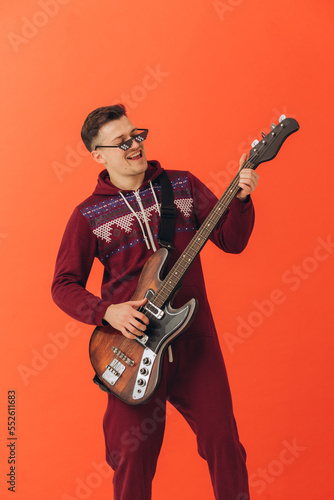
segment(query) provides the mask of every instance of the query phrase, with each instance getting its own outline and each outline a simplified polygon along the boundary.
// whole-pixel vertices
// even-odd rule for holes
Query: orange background
[[[7,488],[7,391],[15,388],[17,401],[16,498],[40,500],[112,499],[112,473],[95,467],[104,462],[102,420],[107,397],[91,383],[92,371],[87,355],[92,327],[70,320],[50,299],[50,285],[61,235],[73,208],[93,191],[99,168],[80,146],[80,128],[87,114],[94,108],[119,101],[124,93],[130,118],[139,127],[149,127],[150,134],[146,144],[147,158],[160,160],[164,168],[189,169],[219,194],[228,185],[241,153],[250,150],[250,143],[283,114],[297,118],[302,129],[289,138],[274,161],[259,166],[260,183],[253,197],[256,209],[256,225],[248,247],[240,256],[221,254],[210,242],[202,252],[208,290],[228,370],[241,440],[247,449],[252,500],[296,500],[332,498],[331,464],[333,405],[331,381],[334,240],[332,200],[332,116],[329,112],[333,90],[331,17],[334,11],[330,1],[284,0],[277,2],[254,0],[191,1],[161,0],[122,1],[52,0],[5,2],[1,18],[2,66],[6,75],[1,85],[2,104],[1,203],[0,249],[2,265],[2,307],[0,496],[12,498]],[[165,439],[153,488],[155,499],[214,500],[206,464],[197,454],[194,436],[175,409],[170,408]],[[88,288],[98,294],[102,268],[94,268]],[[64,345],[58,348],[53,341],[61,331]]]

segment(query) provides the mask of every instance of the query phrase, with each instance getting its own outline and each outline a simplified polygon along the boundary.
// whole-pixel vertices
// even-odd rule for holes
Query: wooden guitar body
[[[162,283],[160,277],[168,258],[168,250],[161,248],[151,256],[146,263],[140,276],[136,290],[131,300],[138,300],[148,297],[148,307],[140,309],[151,319],[142,341],[139,337],[133,340],[125,337],[118,331],[109,326],[97,327],[92,334],[89,348],[91,361],[100,380],[107,387],[119,398],[125,402],[132,405],[141,404],[149,400],[160,381],[163,357],[165,351],[170,342],[184,331],[189,325],[195,313],[197,304],[196,300],[192,299],[179,309],[173,309],[169,301],[158,312],[150,301]]]

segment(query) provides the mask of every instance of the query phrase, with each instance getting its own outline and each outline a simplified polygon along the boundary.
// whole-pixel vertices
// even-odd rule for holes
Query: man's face
[[[145,171],[147,170],[147,161],[143,142],[139,143],[133,139],[131,147],[125,151],[119,148],[99,148],[91,153],[93,158],[100,163],[103,163],[109,173],[110,179],[117,187],[123,188],[127,181],[131,182],[135,181],[134,177],[138,177],[138,179],[143,179]],[[97,145],[102,146],[116,146],[136,135],[138,131],[126,116],[122,116],[120,119],[114,120],[107,123],[100,128],[99,133],[94,142],[93,146]]]

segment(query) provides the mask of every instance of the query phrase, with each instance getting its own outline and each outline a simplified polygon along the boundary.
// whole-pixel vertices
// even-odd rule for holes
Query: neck
[[[137,175],[130,176],[124,177],[120,177],[116,176],[107,169],[108,171],[110,180],[114,186],[115,186],[121,190],[131,190],[135,191],[135,190],[139,189],[143,182],[145,177],[145,172]]]

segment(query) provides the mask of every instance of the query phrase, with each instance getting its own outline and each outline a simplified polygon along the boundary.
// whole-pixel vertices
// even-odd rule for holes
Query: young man
[[[60,308],[75,319],[94,325],[110,324],[128,338],[144,334],[150,320],[138,310],[147,300],[131,301],[141,271],[148,258],[159,248],[158,237],[160,219],[161,187],[158,179],[163,170],[158,161],[147,161],[143,142],[147,135],[147,129],[137,129],[128,118],[122,104],[96,109],[86,117],[82,130],[82,138],[93,159],[106,168],[100,174],[95,192],[75,209],[67,225],[58,255],[52,290],[54,300]],[[143,405],[130,406],[110,394],[104,420],[107,463],[114,469],[114,500],[151,500],[151,486],[163,438],[167,400],[179,410],[196,434],[199,453],[208,463],[216,500],[245,500],[249,498],[245,451],[240,442],[234,418],[227,375],[208,301],[199,257],[197,257],[186,274],[173,305],[178,308],[191,298],[197,298],[198,308],[195,319],[187,331],[173,341],[168,355],[166,351],[161,382],[152,399]],[[184,250],[217,201],[216,197],[190,172],[167,170],[172,185],[176,210],[174,239],[169,264],[169,269]],[[254,211],[250,195],[258,183],[258,174],[250,168],[240,171],[240,191],[209,238],[225,252],[238,253],[245,248],[253,227]],[[85,287],[95,256],[105,267],[100,297],[91,294]],[[243,154],[240,164],[247,158]]]

